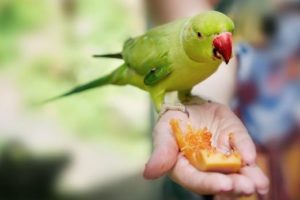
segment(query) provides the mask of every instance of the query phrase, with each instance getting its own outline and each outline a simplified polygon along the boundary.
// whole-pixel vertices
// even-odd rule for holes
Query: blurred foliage
[[[41,16],[47,16],[46,10],[43,2],[41,1],[29,0],[2,0],[0,3],[0,19],[1,33],[19,34],[23,31],[35,27],[43,21],[43,18],[39,17]]]
[[[1,0],[0,3],[0,62],[2,63],[11,59],[13,59],[17,52],[17,40],[20,35],[27,31],[31,29],[36,28],[44,21],[47,15],[47,11],[45,6],[44,6],[42,1],[28,0]],[[0,67],[5,65],[0,64]],[[44,15],[45,17],[39,17]]]
[[[130,87],[117,88],[112,86],[106,87],[48,104],[41,107],[35,105],[35,103],[63,92],[78,84],[88,81],[110,72],[119,65],[122,61],[94,59],[90,56],[94,53],[116,52],[121,50],[124,40],[141,32],[143,28],[133,12],[128,9],[128,1],[116,0],[91,0],[87,1],[71,0],[49,1],[31,0],[0,0],[0,73],[16,81],[25,103],[27,111],[45,115],[58,121],[67,131],[91,138],[112,138],[121,145],[129,146],[137,140],[145,140],[148,126],[148,103],[146,94]]]

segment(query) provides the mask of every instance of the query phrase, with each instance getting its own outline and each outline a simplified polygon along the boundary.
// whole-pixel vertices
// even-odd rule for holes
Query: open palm
[[[255,164],[256,152],[255,147],[247,131],[241,122],[227,106],[215,103],[206,103],[199,105],[191,105],[187,106],[189,117],[184,113],[179,111],[169,111],[164,114],[157,123],[153,132],[153,138],[154,150],[150,159],[145,168],[144,177],[148,179],[154,179],[167,174],[176,182],[189,190],[199,194],[218,194],[224,197],[232,196],[249,195],[255,192],[262,194],[268,193],[268,180],[261,170]],[[243,161],[243,166],[239,174],[226,174],[211,172],[203,172],[198,170],[190,164],[188,160],[180,153],[176,140],[171,131],[169,121],[174,118],[181,120],[181,127],[184,129],[189,122],[196,129],[200,129],[206,127],[213,133],[212,141],[215,146],[222,151],[226,151],[230,148],[234,148],[241,154]],[[229,135],[231,132],[233,135],[231,142],[229,144]]]

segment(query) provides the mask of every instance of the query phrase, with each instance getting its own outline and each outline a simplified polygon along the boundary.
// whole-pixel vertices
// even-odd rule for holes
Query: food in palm
[[[202,171],[216,172],[229,173],[235,173],[239,171],[242,165],[241,156],[236,150],[232,149],[226,153],[220,151],[212,145],[212,133],[206,128],[198,130],[194,130],[190,125],[188,125],[186,133],[182,131],[179,120],[173,119],[170,122],[171,128],[179,146],[180,150],[193,166]],[[232,137],[230,135],[229,139]]]

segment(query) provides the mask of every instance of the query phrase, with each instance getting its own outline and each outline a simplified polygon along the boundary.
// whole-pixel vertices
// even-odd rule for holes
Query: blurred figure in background
[[[220,102],[231,104],[240,118],[246,126],[257,146],[259,154],[258,163],[270,177],[271,183],[271,189],[266,199],[279,200],[300,199],[300,194],[298,190],[300,186],[300,175],[299,171],[300,163],[299,124],[300,86],[299,82],[300,74],[300,22],[299,1],[193,1],[177,2],[165,0],[167,1],[149,1],[149,9],[153,19],[157,23],[162,23],[183,17],[190,16],[205,10],[214,8],[230,15],[234,19],[236,26],[235,38],[237,42],[236,49],[236,61],[230,63],[230,69],[221,68],[203,84],[195,88],[194,93],[214,99]],[[165,187],[166,199],[201,199],[196,196],[183,190],[177,185],[170,182]],[[266,197],[257,195],[249,197],[249,199],[265,199]],[[232,83],[226,76],[236,81]],[[224,197],[216,197],[220,200]]]
[[[233,104],[239,117],[241,118],[256,143],[259,154],[260,165],[264,166],[265,170],[269,175],[271,182],[271,188],[268,199],[279,200],[299,199],[300,176],[299,169],[300,165],[299,120],[300,90],[300,22],[300,1],[284,1],[274,2],[268,6],[258,8],[257,4],[251,4],[243,1],[235,4],[232,9],[233,18],[238,20],[237,26],[238,34],[240,38],[240,42],[237,46],[237,81],[235,98]],[[253,13],[259,9],[263,12],[257,12],[256,19],[250,18],[247,14]],[[256,31],[251,31],[251,27],[257,27]],[[241,11],[245,11],[244,15],[240,15]]]

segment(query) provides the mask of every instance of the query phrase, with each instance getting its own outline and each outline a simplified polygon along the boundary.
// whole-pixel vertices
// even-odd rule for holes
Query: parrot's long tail
[[[117,53],[113,54],[97,54],[92,56],[96,58],[102,57],[106,58],[110,58],[123,59],[122,54],[120,53]]]
[[[43,103],[41,104],[46,103],[65,97],[82,92],[88,90],[110,84],[120,85],[124,85],[127,84],[125,79],[124,78],[124,71],[126,71],[126,67],[127,68],[125,64],[121,65],[121,66],[111,73],[107,75],[94,80],[82,85],[80,85],[74,88],[67,92],[42,102]]]

